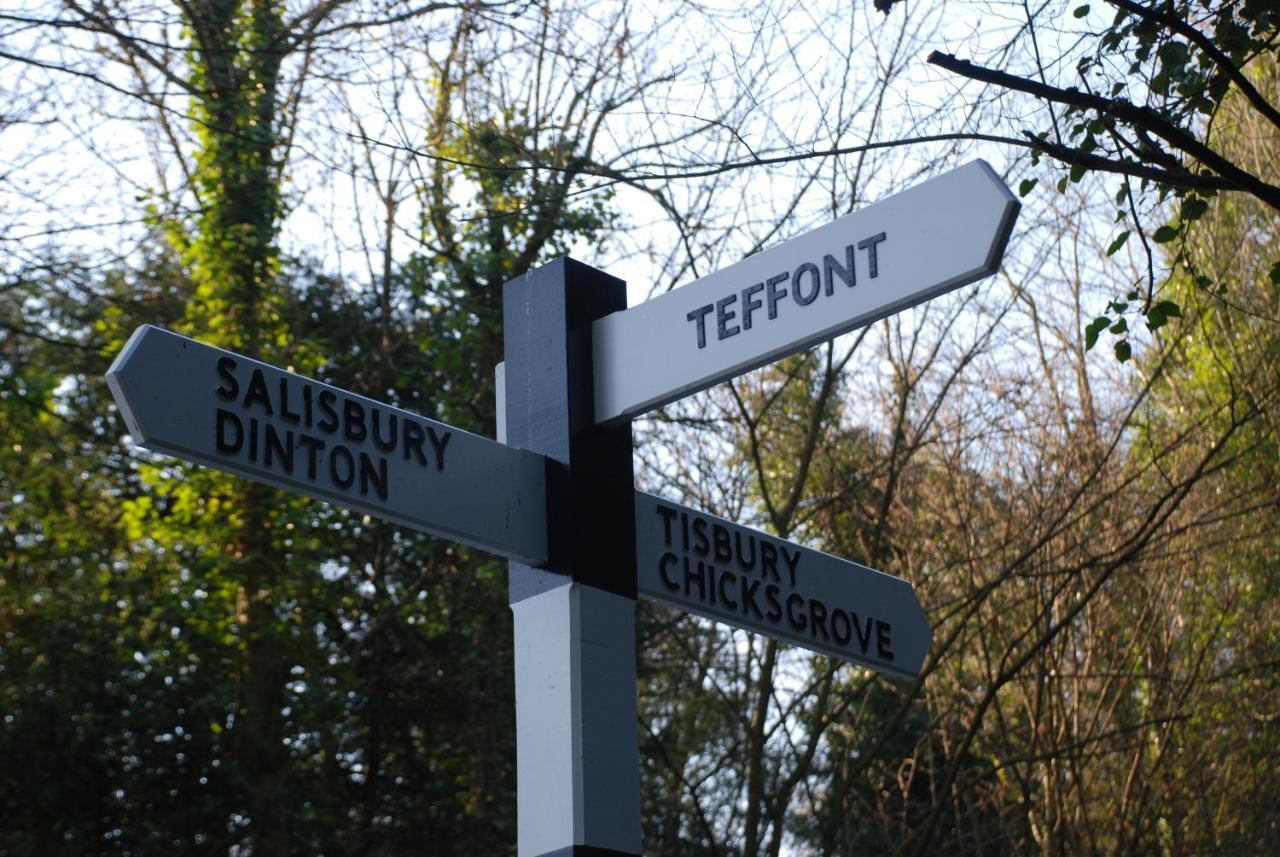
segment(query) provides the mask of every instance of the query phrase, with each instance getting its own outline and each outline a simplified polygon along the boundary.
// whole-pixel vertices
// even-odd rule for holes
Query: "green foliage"
[[[1180,124],[1194,125],[1196,120],[1214,115],[1231,86],[1214,57],[1201,45],[1192,42],[1181,26],[1192,25],[1207,36],[1213,47],[1239,69],[1268,49],[1280,24],[1280,12],[1267,0],[1221,3],[1179,0],[1154,8],[1155,15],[1138,15],[1119,4],[1112,22],[1097,38],[1097,53],[1079,63],[1081,76],[1103,67],[1119,55],[1129,74],[1142,83],[1151,99],[1167,111],[1166,117]]]
[[[1280,294],[1273,286],[1274,261],[1280,242],[1280,214],[1247,196],[1223,194],[1211,199],[1184,227],[1177,268],[1148,317],[1176,329],[1160,365],[1156,402],[1146,415],[1139,450],[1153,456],[1170,447],[1177,451],[1162,461],[1162,469],[1185,465],[1213,449],[1221,470],[1204,490],[1205,541],[1193,555],[1194,599],[1187,618],[1180,618],[1180,638],[1213,652],[1212,679],[1203,686],[1180,738],[1184,746],[1198,748],[1197,755],[1178,753],[1173,766],[1179,775],[1196,778],[1201,764],[1233,776],[1199,797],[1203,806],[1229,800],[1231,807],[1216,816],[1215,847],[1222,852],[1252,852],[1274,835],[1273,816],[1256,795],[1274,791],[1273,731],[1243,724],[1249,713],[1280,706],[1280,683],[1274,666],[1280,658],[1280,626],[1277,622],[1280,518],[1273,498],[1280,483],[1276,365],[1280,365]],[[1277,132],[1232,96],[1228,96],[1218,117],[1220,146],[1263,175],[1274,178]],[[1260,90],[1274,101],[1278,89],[1274,61],[1253,69]],[[1145,361],[1153,371],[1156,356]],[[1240,797],[1217,797],[1219,791]]]
[[[187,20],[192,46],[189,55],[193,121],[199,144],[192,173],[199,211],[190,229],[172,223],[169,237],[179,249],[196,285],[190,319],[183,332],[198,333],[227,348],[285,348],[288,334],[279,330],[279,297],[274,285],[280,269],[276,239],[282,208],[280,181],[284,154],[278,89],[285,52],[284,4],[278,0],[221,0],[187,6]]]
[[[1155,4],[1130,0],[1111,0],[1116,13],[1108,26],[1084,35],[1086,52],[1075,66],[1080,86],[1054,87],[1037,81],[1006,78],[1007,85],[1044,97],[1055,106],[1054,131],[1025,132],[1033,144],[1032,163],[1046,153],[1068,169],[1056,184],[1060,193],[1092,170],[1122,175],[1115,202],[1136,211],[1137,199],[1158,200],[1171,219],[1148,233],[1142,250],[1150,252],[1146,241],[1158,246],[1172,269],[1187,263],[1183,248],[1189,226],[1204,216],[1212,201],[1221,192],[1251,194],[1273,208],[1280,208],[1280,193],[1268,175],[1248,166],[1238,153],[1223,147],[1221,113],[1234,101],[1237,107],[1271,123],[1277,120],[1275,100],[1257,94],[1267,74],[1280,30],[1280,7],[1265,0],[1234,2],[1183,0]],[[1165,327],[1169,316],[1152,273],[1142,290],[1147,298],[1128,309],[1152,331]],[[1110,257],[1124,247],[1132,231],[1127,227],[1110,242],[1105,253]],[[1117,358],[1126,359],[1131,349],[1127,339],[1116,347]],[[1202,288],[1223,289],[1223,282],[1207,283],[1191,272]],[[1087,3],[1072,10],[1076,19],[1090,15]],[[1096,333],[1085,343],[1092,348]]]
[[[58,279],[19,271],[17,285],[0,292],[0,436],[6,451],[0,471],[0,631],[0,740],[3,847],[10,854],[160,853],[420,853],[426,840],[465,854],[507,853],[514,843],[514,711],[505,564],[450,544],[165,457],[131,454],[101,375],[139,323],[157,323],[473,430],[493,432],[492,368],[501,355],[501,285],[535,264],[602,235],[613,219],[607,195],[578,199],[554,181],[581,158],[572,137],[532,155],[533,132],[510,119],[451,128],[445,147],[463,163],[422,194],[431,214],[423,226],[436,246],[378,284],[341,283],[280,255],[275,237],[286,205],[281,189],[289,117],[282,115],[281,68],[287,54],[282,3],[239,0],[187,6],[192,115],[199,142],[191,172],[198,207],[188,221],[156,221],[157,239],[139,259],[101,274],[66,264]],[[552,172],[506,167],[544,156]],[[58,332],[50,343],[31,333]]]
[[[443,162],[459,165],[446,170],[438,165],[430,185],[418,189],[423,208],[423,251],[415,253],[401,274],[431,355],[417,384],[429,390],[452,391],[460,378],[467,379],[466,394],[441,397],[449,405],[438,412],[441,419],[471,430],[492,434],[494,428],[492,371],[502,358],[501,291],[507,281],[578,246],[598,244],[615,224],[611,192],[582,193],[580,141],[556,129],[535,128],[516,110],[445,121],[434,130],[433,146]],[[447,86],[439,87],[442,116],[454,109],[450,100],[462,97]]]
[[[1121,232],[1112,242],[1108,247],[1106,251],[1106,256],[1112,256],[1116,253],[1126,244],[1131,232],[1126,229]]]
[[[233,481],[165,459],[141,465],[132,460],[102,377],[121,329],[182,318],[191,286],[174,254],[159,249],[141,271],[98,277],[69,265],[58,274],[82,279],[82,291],[66,297],[45,278],[33,276],[3,294],[1,319],[67,333],[57,344],[22,335],[0,336],[0,434],[8,452],[0,469],[0,631],[1,757],[7,760],[0,783],[5,846],[10,854],[224,851],[250,840],[254,832],[244,754],[258,751],[244,727],[245,647],[243,561],[226,553],[250,518]],[[300,499],[260,520],[274,544],[273,611],[264,629],[279,659],[287,765],[276,807],[290,834],[289,853],[419,853],[423,831],[457,843],[458,853],[501,853],[514,841],[509,617],[504,564]],[[347,358],[332,364],[328,379],[356,387],[376,366],[376,354],[357,342],[379,318],[376,303],[350,301],[343,284],[287,267],[294,288],[285,293],[283,318],[297,337]],[[426,348],[403,349],[426,361]]]
[[[229,813],[226,771],[217,764],[221,739],[209,724],[221,724],[232,689],[226,681],[228,649],[206,631],[227,604],[223,593],[211,589],[194,598],[190,577],[183,583],[173,556],[129,535],[124,506],[144,490],[119,441],[123,432],[101,378],[105,363],[94,321],[107,306],[120,318],[140,322],[181,311],[181,279],[173,258],[155,252],[130,274],[111,273],[103,281],[73,264],[57,266],[55,274],[21,274],[0,301],[6,334],[0,337],[0,433],[6,450],[0,480],[0,525],[0,624],[2,628],[0,756],[7,760],[0,784],[6,845],[12,854],[85,853],[131,846],[166,850],[199,841],[200,832],[224,829]],[[62,334],[45,340],[20,334],[26,324]],[[165,821],[162,810],[179,798],[190,811]],[[77,283],[70,292],[53,285],[52,278]]]
[[[1085,335],[1086,349],[1092,349],[1096,343],[1098,338],[1102,331],[1110,327],[1112,323],[1110,317],[1104,315],[1096,318],[1086,326]]]

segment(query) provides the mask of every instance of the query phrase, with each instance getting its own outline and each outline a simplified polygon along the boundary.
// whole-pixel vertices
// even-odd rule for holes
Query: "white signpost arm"
[[[928,619],[908,581],[643,492],[635,492],[638,596],[880,671],[902,682],[917,679],[933,639]]]
[[[330,385],[149,325],[139,326],[105,376],[136,445],[324,500],[417,530],[535,563],[547,558],[544,466],[541,457]]]
[[[1021,205],[988,164],[977,160],[896,194],[636,306],[604,316],[594,324],[595,416],[601,424],[632,417],[995,273]]]

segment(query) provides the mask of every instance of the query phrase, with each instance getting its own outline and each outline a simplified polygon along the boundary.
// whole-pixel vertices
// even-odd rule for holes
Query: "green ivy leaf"
[[[1189,197],[1182,202],[1181,209],[1181,219],[1186,222],[1194,221],[1202,217],[1206,212],[1208,208],[1208,201],[1196,197]]]
[[[1158,228],[1153,235],[1153,240],[1157,243],[1166,243],[1171,241],[1178,237],[1178,230],[1170,225],[1165,225]]]
[[[1186,65],[1190,57],[1188,46],[1184,43],[1176,41],[1168,41],[1161,45],[1157,53],[1163,65],[1172,68],[1180,68]]]
[[[1019,187],[1019,197],[1025,197],[1035,188],[1038,183],[1038,178],[1033,178],[1021,180]]]
[[[1109,329],[1112,334],[1120,335],[1128,332],[1128,327],[1126,319],[1121,318],[1112,325]]]
[[[1159,311],[1164,315],[1170,317],[1182,317],[1180,307],[1176,302],[1169,300],[1162,300],[1155,305],[1152,311]]]
[[[1086,16],[1090,9],[1089,4],[1083,4],[1075,9],[1073,12],[1073,16],[1078,19]]]
[[[1273,286],[1280,287],[1280,262],[1276,262],[1272,267],[1269,274],[1270,281]]]
[[[1122,248],[1127,241],[1130,235],[1130,230],[1125,230],[1109,245],[1106,251],[1106,256],[1112,256]]]
[[[1096,344],[1099,334],[1112,323],[1110,318],[1106,316],[1099,316],[1092,321],[1086,328],[1085,335],[1086,350],[1091,350]]]
[[[1131,347],[1128,340],[1124,339],[1115,343],[1114,350],[1116,358],[1121,362],[1127,362],[1131,357]]]

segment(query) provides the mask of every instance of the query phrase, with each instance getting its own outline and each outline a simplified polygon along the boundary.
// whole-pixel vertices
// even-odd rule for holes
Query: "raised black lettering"
[[[658,567],[660,577],[664,585],[668,589],[672,591],[679,591],[679,584],[668,576],[668,568],[677,564],[677,558],[675,554],[668,552],[663,554],[659,560]]]
[[[422,426],[415,421],[407,418],[404,421],[404,443],[403,458],[410,461],[411,451],[415,454],[419,465],[426,466],[428,461],[423,450],[423,444],[426,440],[426,436]]]
[[[280,406],[280,415],[282,419],[296,424],[301,422],[301,415],[295,412],[289,411],[288,394],[288,378],[282,376],[279,380]]]
[[[687,320],[695,322],[696,326],[697,342],[697,347],[701,349],[706,347],[706,329],[705,318],[707,314],[711,312],[713,308],[713,304],[708,304],[691,311],[687,315]]]
[[[304,427],[311,428],[313,424],[313,390],[310,384],[304,382],[302,390],[303,391],[304,413]]]
[[[884,659],[890,661],[894,661],[894,653],[889,649],[890,644],[891,624],[877,619],[876,624],[876,629],[877,651],[879,656]]]
[[[720,563],[727,563],[731,561],[733,557],[730,540],[730,535],[728,529],[722,525],[717,523],[712,523],[712,530],[714,549],[714,559]]]
[[[770,583],[766,587],[765,591],[766,599],[769,605],[769,611],[765,618],[770,622],[775,623],[779,621],[782,615],[782,606],[779,599],[780,589],[778,585]]]
[[[780,300],[788,295],[787,288],[777,288],[778,284],[784,282],[788,279],[788,274],[782,273],[766,279],[766,293],[767,313],[769,320],[777,319],[777,306]]]
[[[792,552],[790,551],[785,543],[780,545],[781,554],[788,567],[789,574],[792,587],[796,586],[797,572],[797,568],[801,553],[799,547]]]
[[[695,516],[692,527],[695,541],[692,549],[701,556],[707,556],[710,550],[710,543],[707,535],[708,523],[705,519]]]
[[[248,389],[242,404],[245,409],[256,403],[261,403],[267,415],[273,415],[273,408],[270,402],[264,377],[260,368],[254,368]]]
[[[755,595],[761,584],[760,580],[750,580],[745,577],[741,577],[741,593],[742,609],[743,615],[747,615],[749,611],[755,614],[756,618],[763,619],[764,617],[755,599]]]
[[[674,509],[659,504],[655,506],[658,513],[663,519],[664,527],[664,543],[669,547],[672,543],[672,522],[677,513]]]
[[[806,618],[802,611],[804,606],[804,598],[798,594],[792,592],[787,598],[785,602],[786,606],[786,615],[789,625],[796,631],[803,631],[806,627]],[[795,609],[800,607],[800,613]]]
[[[691,581],[697,580],[699,594],[698,601],[706,601],[706,584],[704,564],[700,561],[696,562],[697,568],[696,576],[691,570],[693,565],[688,557],[684,557],[684,592],[687,598],[691,591]]]
[[[804,306],[812,303],[817,298],[821,291],[821,275],[816,265],[806,262],[797,268],[792,275],[793,296],[797,304]],[[802,287],[802,278],[803,274],[811,274],[812,292],[806,295]]]
[[[314,481],[316,477],[318,452],[325,448],[326,444],[324,440],[305,434],[300,434],[298,440],[300,446],[307,448],[308,452],[308,458],[307,477],[310,481]]]
[[[777,549],[771,542],[761,539],[761,566],[762,576],[772,573],[773,579],[780,582],[780,578],[777,566]]]
[[[718,588],[721,601],[727,606],[736,610],[739,606],[738,602],[732,599],[726,589],[732,589],[732,584],[735,578],[734,573],[727,571],[722,571],[719,577]]]
[[[743,547],[743,540],[744,530],[735,530],[735,539],[736,553],[739,565],[744,570],[750,570],[754,568],[756,563],[756,538],[747,531],[746,536],[747,543],[750,547],[750,559],[745,558],[745,553]]]
[[[857,613],[850,612],[850,615],[854,629],[861,651],[865,654],[870,646],[871,638],[872,619],[868,617],[865,623],[860,622],[859,618]]]
[[[334,445],[329,458],[329,476],[334,485],[343,489],[347,489],[353,484],[355,477],[355,462],[351,450],[342,445]]]
[[[870,278],[878,278],[877,245],[886,239],[886,233],[882,232],[858,242],[858,248],[866,250],[868,255],[868,269]]]
[[[232,454],[239,452],[243,444],[244,434],[243,426],[239,418],[232,412],[219,408],[216,411],[215,443],[218,452]],[[234,429],[234,441],[227,438],[227,428]]]
[[[842,645],[847,645],[851,638],[852,634],[852,625],[848,614],[843,610],[839,608],[833,608],[830,619],[831,633],[836,642]],[[840,624],[841,620],[843,623],[843,631],[841,631]]]
[[[363,406],[359,401],[348,399],[343,399],[343,434],[346,440],[353,442],[362,442],[367,438],[366,418]]]
[[[736,313],[726,308],[736,301],[739,295],[733,294],[719,300],[715,303],[717,326],[717,336],[720,341],[740,333],[739,327],[735,324],[730,327],[728,323],[736,317]]]
[[[834,292],[834,283],[833,274],[838,275],[847,287],[852,287],[856,286],[855,249],[853,245],[846,245],[846,263],[843,267],[831,254],[824,255],[823,263],[824,267],[824,275],[825,293],[830,297]]]
[[[762,305],[759,300],[755,300],[752,296],[756,293],[761,291],[765,288],[763,283],[756,283],[741,290],[742,318],[742,329],[747,330],[751,329],[752,325],[752,314],[754,310],[759,309]]]
[[[268,468],[272,467],[274,457],[279,457],[283,470],[292,475],[294,458],[293,431],[286,431],[284,440],[269,421],[265,426],[264,456],[263,465]]]
[[[443,471],[445,466],[445,449],[452,435],[451,431],[445,431],[442,435],[437,433],[434,427],[428,426],[427,428],[428,438],[433,448],[436,462],[436,471]]]
[[[372,435],[375,445],[380,449],[386,452],[393,451],[397,445],[397,435],[398,419],[396,414],[390,413],[385,415],[388,426],[389,438],[382,439],[380,428],[382,410],[375,406],[372,410]]]
[[[322,389],[318,396],[318,404],[323,416],[317,424],[318,428],[327,433],[334,433],[338,427],[339,421],[334,405],[337,399],[336,395],[332,390]]]
[[[217,375],[224,381],[225,385],[217,388],[215,392],[221,398],[232,402],[239,394],[239,385],[234,373],[237,364],[235,360],[228,356],[223,356],[218,359],[216,366]]]
[[[388,498],[388,466],[386,457],[378,456],[376,468],[373,459],[370,455],[362,451],[359,458],[360,464],[359,472],[360,480],[359,492],[363,496],[367,496],[371,485],[378,498],[385,502]]]
[[[823,640],[829,640],[829,637],[826,625],[827,615],[827,606],[821,601],[814,598],[809,598],[809,613],[811,634],[814,638],[818,637],[820,631]]]
[[[258,445],[258,428],[259,424],[257,418],[251,418],[249,422],[249,428],[248,437],[249,443],[248,458],[251,463],[257,463]]]

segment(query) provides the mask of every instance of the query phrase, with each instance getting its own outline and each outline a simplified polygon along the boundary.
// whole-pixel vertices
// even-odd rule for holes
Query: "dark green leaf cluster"
[[[453,843],[457,853],[504,853],[514,840],[511,800],[514,778],[509,619],[504,564],[316,503],[283,499],[256,524],[267,532],[276,570],[271,609],[252,630],[244,621],[243,564],[226,553],[236,543],[241,485],[166,458],[141,466],[123,441],[125,432],[101,377],[124,336],[141,322],[171,326],[187,316],[194,287],[176,255],[160,245],[136,266],[102,273],[68,262],[15,275],[0,297],[0,555],[0,800],[4,850],[11,855],[223,852],[257,842],[250,755],[264,756],[263,732],[252,730],[246,678],[250,669],[267,670],[281,690],[277,740],[287,749],[272,806],[292,853],[421,853],[424,834]],[[376,299],[352,299],[349,285],[287,263],[281,320],[297,339],[331,358],[323,377],[370,393],[382,356],[371,340],[381,317]],[[432,358],[423,334],[403,315],[393,350],[407,377],[389,397],[430,413],[443,395],[415,396],[412,380]],[[246,634],[252,631],[274,659],[247,659]]]
[[[1117,222],[1126,224],[1105,249],[1108,256],[1120,252],[1136,228],[1141,199],[1156,207],[1175,205],[1174,218],[1143,236],[1143,250],[1150,260],[1154,245],[1168,245],[1173,266],[1185,260],[1179,250],[1188,226],[1203,217],[1213,197],[1224,192],[1245,193],[1280,211],[1280,189],[1273,176],[1252,170],[1217,143],[1214,129],[1226,102],[1232,97],[1273,127],[1280,127],[1280,106],[1257,79],[1255,66],[1272,56],[1280,43],[1280,7],[1264,0],[1221,2],[1217,0],[1106,0],[1115,13],[1107,27],[1086,34],[1086,52],[1075,65],[1077,85],[1056,86],[1042,80],[981,67],[937,53],[930,60],[956,73],[1038,97],[1053,114],[1037,129],[1023,129],[1035,164],[1047,157],[1067,170],[1056,183],[1060,193],[1092,172],[1120,175]],[[1137,285],[1142,299],[1127,298],[1132,311],[1153,331],[1162,328],[1171,315],[1168,303],[1158,300],[1154,272]],[[1130,352],[1126,330],[1100,320],[1085,331],[1090,348],[1104,329],[1124,338],[1117,342],[1116,355],[1125,360]],[[1087,4],[1074,8],[1073,17],[1083,20],[1097,13]],[[1026,179],[1018,188],[1024,197],[1035,187],[1036,179]]]

